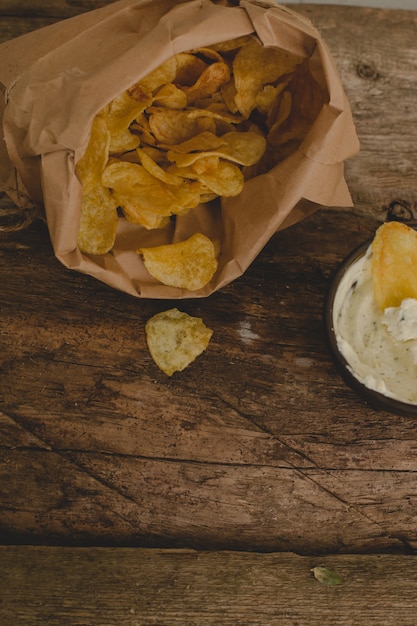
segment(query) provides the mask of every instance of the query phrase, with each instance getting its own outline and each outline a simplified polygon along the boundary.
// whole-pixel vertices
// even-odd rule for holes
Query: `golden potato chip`
[[[233,72],[236,91],[235,101],[239,111],[247,118],[256,107],[256,97],[266,84],[272,84],[282,78],[285,74],[293,72],[302,59],[288,52],[275,47],[262,46],[254,37],[238,51],[233,62]]]
[[[159,89],[155,95],[154,100],[154,104],[157,106],[163,106],[172,109],[179,110],[183,109],[187,106],[188,102],[186,93],[175,85],[171,83],[167,83]]]
[[[187,97],[188,104],[192,105],[197,101],[212,95],[217,92],[224,85],[230,81],[230,71],[228,65],[223,62],[217,62],[208,66],[197,80],[195,84],[187,88],[185,92]]]
[[[214,133],[209,131],[204,131],[181,143],[175,144],[175,153],[183,153],[181,154],[193,153],[203,151],[213,150],[224,145],[224,141],[222,137],[218,136]],[[169,144],[160,144],[161,147],[169,151],[173,146]]]
[[[83,189],[82,198],[80,226],[78,236],[78,245],[81,251],[88,254],[97,255],[102,255],[111,250],[114,244],[118,222],[117,205],[109,191],[101,185],[97,184]]]
[[[196,107],[191,107],[185,110],[178,111],[165,108],[152,106],[148,109],[149,117],[149,128],[156,139],[158,143],[171,145],[181,143],[204,131],[209,131],[216,132],[216,120],[239,123],[240,120],[235,118],[232,114],[228,113],[226,109],[222,110],[201,109]]]
[[[76,172],[83,186],[87,186],[94,185],[101,182],[101,177],[109,156],[110,136],[106,123],[102,115],[96,115],[93,121],[88,144],[84,154],[78,162],[76,166]]]
[[[393,221],[382,224],[378,229],[372,244],[372,274],[375,300],[380,309],[399,306],[404,298],[417,298],[417,232],[403,223]]]
[[[222,99],[225,104],[227,108],[231,113],[235,114],[239,113],[239,110],[235,100],[236,93],[237,93],[235,84],[233,79],[221,87],[221,91]]]
[[[216,249],[212,241],[202,233],[196,233],[188,239],[177,243],[158,246],[151,248],[141,248],[136,251],[142,255],[146,269],[155,279],[164,284],[173,287],[186,289],[190,291],[197,291],[209,283],[217,269]]]
[[[207,188],[218,196],[230,197],[238,195],[242,191],[244,183],[244,176],[240,168],[235,164],[228,162],[219,160],[218,168],[212,169],[202,169],[197,166],[196,168],[192,165],[188,167],[182,167],[172,166],[169,171],[180,176],[187,178],[198,180],[206,185]]]
[[[290,77],[276,86],[267,84],[262,89],[256,96],[256,107],[258,111],[267,117],[267,124],[270,126],[268,119],[275,110],[280,101],[279,97],[289,83]]]
[[[169,222],[169,216],[161,215],[152,208],[143,205],[140,199],[131,194],[117,193],[117,203],[122,208],[123,214],[126,217],[127,221],[141,226],[148,230],[159,229],[165,227]]]
[[[175,84],[183,86],[191,86],[197,81],[199,77],[207,67],[207,65],[204,61],[194,54],[187,52],[175,54],[175,57],[177,66],[176,71],[176,75],[174,80]]]
[[[134,121],[138,114],[147,108],[152,102],[152,98],[143,92],[138,87],[134,87],[128,92],[124,92],[114,99],[105,110],[105,118],[111,136],[110,148],[111,152],[116,153],[135,149],[140,143],[139,136],[132,134],[129,130],[130,124]]]
[[[146,151],[141,149],[137,149],[137,154],[143,167],[153,176],[158,179],[170,185],[177,186],[181,185],[183,182],[182,178],[168,172],[155,161]]]
[[[144,94],[151,95],[157,89],[162,86],[173,82],[177,72],[177,60],[175,55],[169,58],[143,78],[136,84]]]
[[[165,219],[172,214],[172,209],[175,204],[175,197],[171,189],[153,176],[141,165],[124,161],[111,163],[104,171],[102,179],[104,185],[112,189],[114,199],[130,222],[139,224],[148,229],[159,228],[167,223]]]
[[[201,318],[193,317],[174,308],[155,315],[146,322],[145,327],[148,348],[152,358],[158,367],[170,377],[177,371],[182,371],[200,355],[205,351],[211,339],[213,331],[206,326]]]
[[[180,167],[186,167],[193,164],[202,157],[215,156],[243,165],[251,165],[257,162],[262,156],[266,148],[266,140],[261,134],[252,132],[231,132],[221,136],[222,145],[210,151],[204,151],[194,152],[187,154],[177,154],[175,145],[168,153],[168,159],[175,162]]]
[[[192,137],[200,131],[199,121],[197,117],[190,114],[190,111],[186,110],[179,111],[168,109],[161,107],[151,107],[149,110],[149,128],[158,143],[170,145],[180,143]],[[200,116],[203,114],[199,111]]]
[[[112,190],[114,198],[129,221],[140,224],[148,229],[161,227],[166,224],[166,220],[160,219],[176,214],[181,214],[185,211],[196,206],[200,201],[200,187],[184,180],[184,178],[168,172],[164,173],[155,162],[144,154],[140,153],[146,168],[142,165],[125,161],[116,161],[107,166],[103,172],[102,179],[103,184]]]
[[[191,163],[192,170],[198,175],[210,172],[214,173],[219,167],[220,161],[219,156],[208,153],[203,153],[203,155]]]
[[[101,177],[108,159],[110,140],[110,135],[105,121],[102,115],[98,115],[94,118],[87,148],[83,156],[76,165],[76,172],[83,186],[81,198],[81,211],[80,226],[78,236],[78,247],[85,253],[96,255],[106,254],[113,246],[115,239],[118,220],[117,211],[117,206],[110,193],[101,183]]]

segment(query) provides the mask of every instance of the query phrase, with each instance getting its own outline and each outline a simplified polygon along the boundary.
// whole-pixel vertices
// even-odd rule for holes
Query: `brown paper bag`
[[[276,231],[300,219],[320,206],[351,206],[351,200],[344,177],[344,161],[359,150],[349,105],[330,54],[318,32],[307,19],[273,1],[241,0],[240,4],[213,0],[191,0],[180,3],[170,0],[121,0],[110,5],[22,36],[0,46],[0,85],[5,93],[0,111],[3,121],[4,144],[0,138],[0,191],[6,191],[15,202],[25,204],[28,195],[32,202],[43,208],[56,256],[66,267],[92,275],[109,285],[138,297],[161,298],[179,298],[207,296],[241,275]],[[322,107],[300,147],[268,172],[250,179],[238,197],[220,199],[194,209],[163,230],[146,231],[121,219],[114,250],[100,257],[87,257],[77,247],[81,188],[74,166],[85,151],[94,115],[110,101],[175,53],[253,33],[265,45],[275,45],[307,59],[311,74],[328,94],[328,101]],[[134,252],[137,247],[182,240],[197,231],[219,241],[221,247],[218,270],[210,284],[196,293],[160,285],[148,274],[140,257]]]

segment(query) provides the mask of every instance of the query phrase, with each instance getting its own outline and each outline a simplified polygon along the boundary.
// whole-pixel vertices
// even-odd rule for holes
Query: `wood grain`
[[[0,624],[42,626],[99,626],[140,626],[144,625],[173,626],[290,626],[300,625],[321,626],[326,623],[335,626],[414,626],[417,607],[417,565],[415,557],[388,555],[301,557],[290,553],[270,554],[229,552],[209,552],[126,549],[83,549],[2,547],[0,551],[0,572],[2,580],[0,591]],[[330,587],[316,581],[311,570],[317,566],[326,567],[341,577],[341,585]]]
[[[350,99],[362,147],[361,153],[346,164],[346,175],[356,207],[346,210],[321,208],[316,214],[274,236],[244,276],[208,299],[181,301],[182,310],[201,317],[215,331],[208,350],[183,373],[169,379],[154,366],[146,347],[144,324],[151,315],[174,304],[166,301],[139,301],[61,266],[54,256],[45,225],[39,222],[18,233],[0,235],[0,534],[2,543],[69,545],[180,547],[223,550],[294,551],[303,554],[386,552],[414,553],[416,546],[416,424],[412,420],[374,411],[344,385],[333,367],[323,328],[323,306],[331,278],[339,262],[354,247],[369,237],[389,210],[414,218],[416,206],[417,93],[415,83],[417,16],[415,12],[303,5],[299,9],[313,20],[329,44]],[[0,4],[0,37],[5,38],[106,3],[94,2],[50,2]]]

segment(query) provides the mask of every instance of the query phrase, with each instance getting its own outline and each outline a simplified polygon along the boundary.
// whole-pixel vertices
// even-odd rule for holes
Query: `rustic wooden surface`
[[[344,555],[315,558],[285,553],[261,554],[230,552],[197,552],[186,550],[88,548],[2,547],[0,551],[1,598],[0,623],[9,626],[144,626],[355,626],[414,626],[417,607],[417,563],[415,558],[392,555]],[[311,571],[314,567],[326,567],[342,579],[339,585],[330,587],[318,582]]]
[[[24,231],[0,235],[0,539],[1,543],[72,546],[73,553],[46,548],[3,548],[0,558],[8,572],[11,594],[23,580],[27,600],[18,611],[20,623],[32,613],[32,623],[98,624],[88,617],[89,604],[77,609],[75,597],[84,588],[68,586],[68,603],[57,608],[52,596],[43,606],[59,615],[47,621],[29,588],[30,568],[63,568],[75,554],[74,578],[98,558],[118,560],[115,552],[80,551],[73,546],[114,546],[138,576],[133,554],[120,546],[209,550],[292,551],[308,557],[251,555],[202,555],[197,569],[187,569],[195,553],[150,552],[137,551],[142,564],[153,558],[172,583],[167,602],[148,610],[160,581],[140,579],[147,589],[140,622],[128,610],[137,608],[134,586],[125,588],[124,607],[110,606],[106,624],[228,624],[299,624],[310,608],[297,593],[318,593],[314,610],[324,607],[332,624],[390,624],[395,613],[399,570],[406,567],[399,602],[415,591],[417,565],[409,556],[417,550],[417,426],[414,420],[372,410],[346,386],[334,370],[323,332],[323,303],[330,279],[339,262],[352,248],[370,236],[388,211],[415,219],[417,208],[417,89],[415,79],[417,59],[417,12],[325,6],[301,5],[298,10],[312,19],[329,45],[349,97],[362,148],[346,165],[346,176],[354,198],[355,209],[323,209],[302,222],[276,235],[241,279],[205,300],[181,302],[180,309],[201,316],[214,332],[208,351],[184,372],[169,379],[154,366],[145,347],[144,322],[172,302],[139,301],[67,269],[54,258],[46,227],[39,221]],[[223,566],[233,579],[251,557],[255,582],[260,571],[293,558],[295,579],[284,578],[290,610],[277,595],[270,611],[255,616],[255,603],[242,607],[240,589],[226,599],[219,582]],[[1,0],[0,7],[0,41],[105,4],[105,0],[62,1]],[[321,588],[304,569],[317,554],[331,554],[337,566],[374,572],[370,588],[357,577],[353,587]],[[202,562],[209,573],[192,599],[186,619],[175,617],[185,587],[176,587],[176,567],[202,577]],[[377,601],[379,589],[388,622],[376,612],[374,623],[360,616],[366,596]],[[411,624],[416,600],[409,600],[401,624]],[[4,605],[9,612],[17,610],[6,590]],[[199,623],[194,610],[198,599],[205,611]],[[205,585],[213,595],[211,609],[204,602]],[[393,556],[341,556],[346,554],[397,553]],[[221,623],[218,607],[229,607]],[[270,603],[274,592],[268,587],[265,598]],[[111,583],[102,571],[104,589]]]

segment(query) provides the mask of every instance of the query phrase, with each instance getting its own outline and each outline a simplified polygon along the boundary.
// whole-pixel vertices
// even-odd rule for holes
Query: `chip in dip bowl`
[[[372,260],[373,252],[372,245],[374,240],[370,239],[359,246],[343,261],[333,278],[327,296],[325,308],[325,319],[327,335],[336,366],[346,383],[352,388],[374,409],[387,411],[406,416],[417,416],[417,298],[404,298],[398,306],[381,309],[375,302]]]

